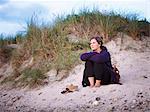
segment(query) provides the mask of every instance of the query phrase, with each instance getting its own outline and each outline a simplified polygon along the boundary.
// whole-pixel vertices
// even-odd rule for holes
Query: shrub
[[[26,85],[29,85],[30,87],[34,87],[42,84],[43,83],[43,79],[47,78],[42,74],[41,70],[37,69],[25,68],[27,69],[23,70],[21,74],[22,74],[22,77],[17,81],[22,81],[20,82]]]
[[[131,36],[134,40],[138,37],[139,33],[139,26],[138,19],[136,14],[129,14],[131,15],[127,15],[127,23],[128,21],[127,25],[127,29],[126,30],[127,34]]]

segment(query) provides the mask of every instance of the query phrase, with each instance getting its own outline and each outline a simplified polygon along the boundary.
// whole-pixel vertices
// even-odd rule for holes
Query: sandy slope
[[[112,41],[106,45],[112,56],[113,63],[117,63],[117,65],[120,70],[121,77],[121,81],[124,85],[110,85],[102,86],[99,88],[92,88],[92,89],[88,87],[84,88],[81,85],[82,75],[84,67],[84,63],[75,67],[70,73],[69,77],[64,80],[60,82],[56,82],[54,83],[39,89],[27,91],[28,90],[15,90],[17,89],[8,90],[1,86],[0,89],[0,112],[6,111],[10,111],[19,112],[25,111],[35,112],[33,111],[44,112],[50,111],[59,112],[110,112],[114,111],[121,112],[126,112],[130,111],[137,112],[150,112],[150,49],[145,47],[139,48],[140,44],[136,44],[132,50],[119,50],[122,49],[128,49],[124,47],[126,46],[121,45],[119,40],[115,41],[117,42]],[[78,85],[79,90],[72,93],[62,94],[61,95],[61,91],[65,89],[66,85],[71,84]],[[95,102],[97,97],[100,99],[96,105],[92,103]],[[115,44],[118,42],[120,45]],[[138,50],[134,49],[138,47]]]

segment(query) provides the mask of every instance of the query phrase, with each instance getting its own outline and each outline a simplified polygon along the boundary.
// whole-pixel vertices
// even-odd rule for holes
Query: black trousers
[[[88,80],[88,77],[94,77],[95,80],[101,80],[101,84],[105,85],[106,84],[110,84],[111,78],[111,73],[106,64],[104,63],[94,63],[90,61],[86,61],[85,66],[83,77],[82,83],[83,87],[91,85],[90,84]]]

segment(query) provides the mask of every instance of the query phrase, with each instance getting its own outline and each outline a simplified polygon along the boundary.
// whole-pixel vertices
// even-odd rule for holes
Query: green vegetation
[[[11,81],[15,79],[15,84],[21,82],[26,85],[38,85],[42,84],[42,80],[46,78],[45,73],[52,69],[56,69],[58,71],[65,70],[69,70],[80,62],[79,59],[81,52],[89,47],[88,43],[88,39],[93,36],[99,35],[103,36],[105,42],[109,41],[119,32],[123,32],[133,37],[133,39],[138,39],[142,35],[149,36],[149,29],[150,23],[146,20],[138,20],[138,17],[136,15],[132,15],[122,16],[113,12],[109,13],[103,13],[95,9],[91,11],[87,9],[83,9],[77,14],[73,13],[65,17],[57,17],[53,24],[54,25],[45,25],[37,23],[38,19],[35,15],[32,17],[30,22],[27,23],[27,30],[25,34],[18,33],[15,37],[10,36],[6,37],[0,34],[0,41],[1,55],[3,54],[2,52],[5,47],[12,44],[16,44],[20,47],[12,50],[9,54],[11,65],[13,66],[14,72],[11,76],[7,77],[3,82],[7,82],[11,80]],[[32,61],[27,63],[27,66],[23,67],[22,66],[28,59],[33,59]],[[72,34],[75,38],[74,42],[70,40]]]
[[[27,69],[23,70],[21,74],[22,74],[22,76],[19,80],[18,78],[18,81],[23,82],[24,85],[29,85],[33,87],[35,86],[36,87],[38,85],[42,85],[43,83],[43,79],[47,78],[45,77],[47,76],[44,76],[42,72],[40,71],[42,70],[37,69],[25,68]]]

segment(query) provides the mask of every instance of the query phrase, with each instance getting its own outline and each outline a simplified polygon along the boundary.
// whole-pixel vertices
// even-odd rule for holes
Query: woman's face
[[[98,51],[96,50],[100,49],[100,44],[97,44],[99,43],[95,40],[97,39],[92,39],[90,42],[90,46],[93,51]]]

